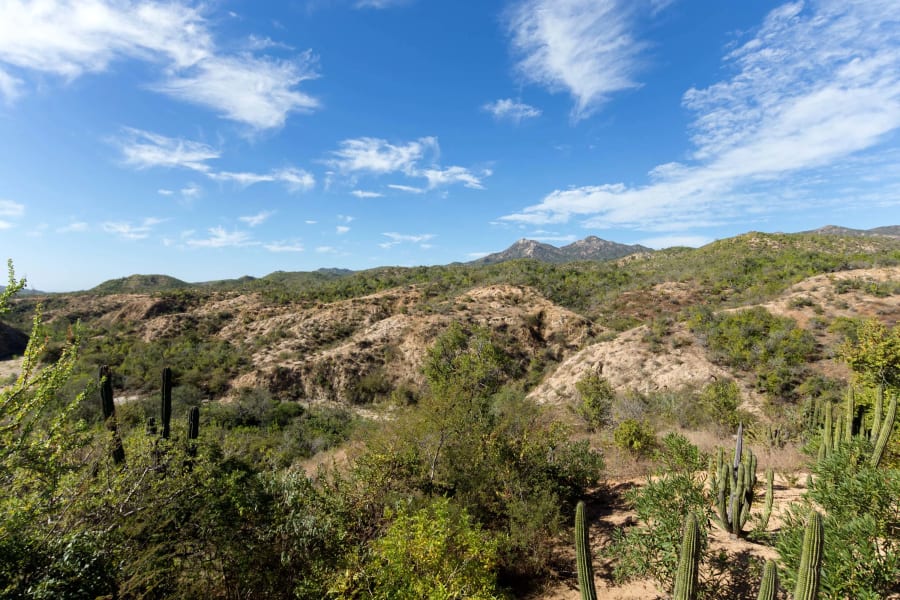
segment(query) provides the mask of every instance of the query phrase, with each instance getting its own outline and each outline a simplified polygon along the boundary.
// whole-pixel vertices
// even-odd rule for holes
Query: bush
[[[382,536],[373,543],[372,559],[366,566],[364,578],[373,599],[398,600],[419,600],[425,598],[486,600],[498,598],[495,574],[497,558],[497,543],[473,521],[465,510],[454,506],[445,498],[437,498],[416,512],[401,511]]]
[[[594,373],[585,376],[576,383],[576,387],[580,400],[576,410],[592,430],[603,427],[609,423],[613,400],[616,398],[612,387],[606,379]]]
[[[617,446],[630,452],[637,455],[645,455],[651,452],[655,448],[656,442],[655,432],[650,424],[645,421],[638,421],[634,419],[626,419],[619,424],[614,433],[614,441]]]

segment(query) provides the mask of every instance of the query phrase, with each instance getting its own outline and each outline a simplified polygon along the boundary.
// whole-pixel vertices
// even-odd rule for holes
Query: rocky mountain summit
[[[557,247],[550,244],[524,238],[519,240],[505,250],[488,255],[472,262],[472,264],[494,264],[505,261],[526,258],[552,263],[560,263],[583,260],[611,260],[638,253],[644,253],[653,252],[650,248],[640,245],[627,245],[602,239],[595,236],[590,236],[561,247]]]

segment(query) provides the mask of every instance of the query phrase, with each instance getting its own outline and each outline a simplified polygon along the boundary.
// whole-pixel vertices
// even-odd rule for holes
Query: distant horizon
[[[186,279],[169,272],[132,272],[103,279],[85,288],[73,289],[60,289],[38,288],[33,287],[29,279],[25,289],[35,293],[43,293],[62,294],[88,291],[106,282],[138,276],[160,276],[169,277],[190,285],[196,285],[219,281],[234,281],[248,277],[255,279],[260,279],[272,274],[282,272],[290,273],[295,272],[311,272],[335,270],[337,271],[360,272],[373,269],[386,268],[401,268],[434,267],[456,264],[468,264],[486,256],[503,252],[522,240],[537,241],[530,238],[519,238],[506,246],[497,250],[486,253],[481,257],[471,259],[464,261],[451,261],[446,263],[416,264],[403,265],[395,264],[388,264],[369,266],[359,269],[355,269],[333,265],[316,267],[308,269],[276,269],[256,275],[247,273],[230,276],[205,279]],[[749,230],[707,242],[704,246],[722,240],[755,232],[770,235],[794,235],[817,230],[827,227],[847,228],[831,223],[794,232]],[[592,237],[601,237],[594,234],[587,234],[583,238],[562,244],[542,243],[558,248]],[[687,247],[696,249],[703,246],[684,246],[675,245],[662,248],[651,248],[652,252],[677,247]],[[16,279],[27,278],[27,274],[20,273],[16,266]],[[881,227],[891,227],[895,225],[879,225],[870,229]],[[607,241],[617,243],[621,242],[604,238],[599,238]],[[5,287],[0,284],[0,291]]]
[[[860,230],[900,222],[900,15],[893,0],[825,0],[725,3],[709,0],[503,0],[455,4],[416,0],[300,0],[290,3],[95,0],[0,2],[0,258],[8,258],[36,290],[83,291],[126,273],[160,273],[195,282],[326,268],[362,269],[469,262],[525,238],[561,246],[589,236],[653,248],[702,245],[749,231],[806,231],[829,223]]]

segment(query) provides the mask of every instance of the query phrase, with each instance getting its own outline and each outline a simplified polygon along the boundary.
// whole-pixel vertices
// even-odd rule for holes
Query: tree
[[[891,329],[875,319],[868,319],[859,324],[856,341],[849,340],[841,347],[840,354],[848,364],[865,382],[875,386],[896,387],[900,386],[900,325],[896,325]]]

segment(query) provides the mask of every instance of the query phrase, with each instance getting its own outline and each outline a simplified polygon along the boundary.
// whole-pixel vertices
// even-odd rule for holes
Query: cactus
[[[822,438],[820,442],[819,460],[823,460],[831,455],[832,447],[832,410],[831,403],[826,400],[824,411],[824,423],[822,433]]]
[[[113,459],[116,464],[122,464],[125,460],[124,449],[118,433],[113,393],[111,372],[107,364],[100,367],[99,377],[100,379],[100,389],[101,403],[104,420],[106,426],[112,433],[113,441],[113,445],[111,453]]]
[[[834,431],[832,435],[832,452],[836,452],[839,448],[842,440],[843,415],[839,414],[834,418]]]
[[[161,413],[162,437],[167,440],[170,436],[170,426],[172,407],[171,401],[172,383],[172,373],[170,368],[166,367],[162,371]]]
[[[196,440],[199,434],[199,407],[195,406],[190,409],[188,421],[188,440]]]
[[[152,436],[156,436],[157,432],[157,425],[155,417],[149,417],[147,422],[146,431],[148,435]]]
[[[853,424],[855,413],[855,402],[854,391],[851,386],[848,390],[846,398],[846,404],[844,413],[845,417],[844,441],[848,443],[852,442],[853,435],[857,432],[854,432]]]
[[[874,444],[877,440],[880,433],[880,429],[883,412],[884,390],[884,386],[882,382],[878,387],[875,401],[872,426],[870,432],[870,441]]]
[[[743,430],[739,425],[733,465],[730,469],[725,462],[722,449],[717,452],[716,469],[715,474],[710,480],[711,490],[716,499],[717,513],[714,518],[723,529],[729,532],[732,538],[738,538],[750,515],[750,507],[754,497],[753,492],[756,482],[756,473],[757,459],[750,450],[744,460],[741,455]]]
[[[770,467],[766,472],[766,483],[767,483],[764,509],[760,520],[759,531],[766,531],[773,507],[774,497],[774,472]]]
[[[676,576],[673,600],[693,600],[696,596],[698,584],[698,575],[701,550],[700,545],[700,533],[697,519],[694,514],[688,514],[685,520],[682,546]]]
[[[777,568],[774,560],[768,559],[765,564],[761,580],[760,588],[757,600],[775,600],[777,592]]]
[[[590,551],[588,526],[585,521],[585,506],[583,501],[579,501],[576,506],[575,527],[575,542],[577,562],[578,581],[582,600],[596,600],[597,596],[594,581],[592,563]]]
[[[897,394],[892,394],[887,409],[885,412],[883,420],[880,425],[880,430],[870,462],[873,467],[878,467],[884,455],[887,445],[892,433],[897,410]]]
[[[801,558],[797,574],[797,581],[793,597],[794,600],[813,600],[817,597],[823,552],[823,523],[821,514],[813,510],[810,514],[809,520],[804,533]]]

